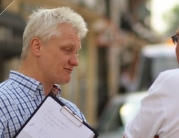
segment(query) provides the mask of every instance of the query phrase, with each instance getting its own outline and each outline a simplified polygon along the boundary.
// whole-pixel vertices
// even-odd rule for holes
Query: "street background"
[[[163,1],[159,0],[37,0],[0,0],[0,13],[1,11],[0,20],[0,82],[1,82],[8,78],[9,70],[17,70],[20,63],[19,57],[21,52],[23,31],[29,16],[37,7],[48,8],[52,8],[60,6],[69,6],[83,16],[88,25],[89,31],[85,39],[83,40],[79,58],[80,65],[75,70],[72,75],[72,79],[70,83],[62,86],[62,97],[63,97],[75,103],[82,111],[85,115],[88,121],[92,126],[96,126],[101,115],[109,100],[119,94],[132,92],[137,90],[135,85],[136,81],[136,73],[138,69],[139,59],[139,54],[142,48],[150,44],[156,44],[161,43],[172,44],[170,37],[175,34],[179,23],[179,2],[176,0],[167,0]]]

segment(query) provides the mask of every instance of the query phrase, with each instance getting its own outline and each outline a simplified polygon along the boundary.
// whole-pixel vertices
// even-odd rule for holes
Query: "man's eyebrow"
[[[82,47],[80,45],[80,49],[79,47],[78,51],[81,50]]]

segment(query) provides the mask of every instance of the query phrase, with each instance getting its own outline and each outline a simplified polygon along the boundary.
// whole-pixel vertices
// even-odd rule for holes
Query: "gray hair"
[[[53,36],[58,36],[59,34],[58,30],[57,32],[57,27],[62,23],[68,23],[72,25],[78,32],[78,34],[80,38],[84,38],[85,37],[88,30],[86,26],[86,24],[83,18],[77,13],[68,7],[57,7],[59,8],[49,9],[42,9],[44,8],[38,9],[39,10],[33,12],[31,16],[29,16],[29,20],[23,34],[23,45],[21,57],[21,60],[24,60],[26,58],[28,51],[30,42],[33,37],[38,37],[42,39],[42,41],[47,41]]]

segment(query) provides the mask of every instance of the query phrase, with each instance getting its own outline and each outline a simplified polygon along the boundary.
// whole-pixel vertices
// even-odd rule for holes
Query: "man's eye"
[[[70,52],[72,50],[70,49],[64,49],[65,51]]]

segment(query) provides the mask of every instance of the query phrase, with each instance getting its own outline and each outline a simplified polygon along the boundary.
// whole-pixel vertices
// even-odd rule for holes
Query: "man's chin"
[[[57,84],[63,85],[66,84],[70,82],[71,78],[63,81],[61,81]]]

